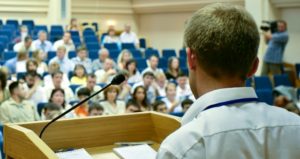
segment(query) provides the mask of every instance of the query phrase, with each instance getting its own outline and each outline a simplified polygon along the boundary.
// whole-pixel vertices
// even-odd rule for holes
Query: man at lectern
[[[277,159],[291,159],[300,158],[300,117],[283,109],[266,104],[259,101],[253,88],[249,87],[244,87],[246,79],[252,76],[256,71],[259,62],[257,55],[259,40],[259,35],[257,27],[253,19],[249,13],[240,7],[222,4],[213,4],[198,10],[190,19],[185,29],[184,36],[184,40],[187,47],[187,57],[189,68],[189,77],[191,88],[196,100],[182,118],[182,126],[176,131],[165,139],[161,145],[157,157],[159,159],[181,159],[185,158],[192,159],[260,159],[264,158]]]

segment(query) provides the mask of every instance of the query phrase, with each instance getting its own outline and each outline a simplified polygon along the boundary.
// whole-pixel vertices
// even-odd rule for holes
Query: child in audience
[[[64,90],[60,88],[55,88],[57,89],[53,89],[50,96],[49,102],[52,103],[53,103],[59,106],[62,112],[63,112],[71,107],[70,105],[66,103],[65,96],[65,92]],[[75,117],[74,112],[72,111],[65,115],[65,118],[71,118]]]
[[[155,101],[152,105],[153,105],[153,110],[161,113],[168,113],[167,108],[165,102],[158,100],[159,101]]]
[[[62,113],[61,110],[60,106],[56,105],[58,104],[52,103],[47,103],[44,108],[43,111],[43,119],[41,120],[51,120],[53,119]]]
[[[79,106],[75,109],[75,114],[79,117],[85,117],[89,115],[89,106],[88,101]],[[90,97],[90,90],[86,88],[82,88],[77,92],[77,96],[79,100],[80,101],[81,101],[88,97],[89,95]]]
[[[190,99],[187,98],[183,100],[181,104],[182,109],[182,113],[183,111],[185,113],[193,103],[194,102]]]
[[[99,116],[103,115],[104,109],[99,103],[98,103],[92,102],[94,103],[91,103],[88,110],[89,114],[89,116]]]
[[[131,60],[128,60],[125,66],[125,70],[127,70],[129,74],[128,83],[136,83],[141,81],[142,80],[140,72],[138,71],[136,67],[137,65],[136,61],[133,59],[129,59]]]
[[[133,94],[132,95],[132,99],[130,101],[135,103],[140,107],[141,111],[147,111],[151,110],[149,103],[148,105],[146,90],[144,86],[137,86],[134,90]]]
[[[133,101],[128,101],[126,105],[126,113],[130,113],[141,112],[141,110],[137,103],[136,103]]]
[[[118,57],[118,60],[117,61],[119,70],[121,70],[125,69],[126,63],[131,59],[133,59],[132,54],[129,50],[125,49],[123,50],[122,50]]]
[[[74,74],[72,78],[71,79],[71,84],[83,85],[86,84],[87,80],[87,74],[84,66],[80,64],[77,64],[74,69],[74,73],[73,71]]]
[[[179,74],[182,73],[182,72],[179,67],[179,59],[176,57],[170,57],[168,61],[168,68],[166,73],[165,71],[166,78],[169,80],[176,80]]]
[[[125,102],[117,99],[118,96],[120,91],[119,87],[115,85],[112,85],[110,86],[104,90],[104,101],[100,102],[104,109],[104,114],[109,115],[121,114],[125,113]]]

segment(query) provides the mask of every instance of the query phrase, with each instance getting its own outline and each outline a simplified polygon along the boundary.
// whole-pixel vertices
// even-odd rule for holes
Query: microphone
[[[42,138],[42,136],[47,127],[48,127],[53,123],[68,113],[84,103],[104,90],[108,87],[112,85],[118,85],[122,83],[125,79],[125,76],[123,74],[119,74],[115,76],[109,84],[104,87],[100,90],[96,92],[90,96],[81,101],[74,106],[64,112],[53,119],[43,127],[42,131],[40,132],[39,137]]]

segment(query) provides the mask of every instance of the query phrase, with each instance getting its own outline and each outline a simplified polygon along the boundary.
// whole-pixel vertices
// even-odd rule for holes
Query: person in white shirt
[[[69,51],[75,51],[75,46],[71,38],[71,33],[69,32],[65,32],[62,39],[55,42],[54,42],[52,50],[54,51],[58,51],[57,50],[60,46],[64,46],[66,48],[66,52],[69,53]]]
[[[34,51],[34,48],[32,44],[32,38],[30,36],[26,36],[24,40],[25,41],[21,41],[15,44],[13,48],[13,49],[15,52],[19,52],[21,51],[29,53],[30,51]]]
[[[159,60],[157,56],[155,55],[151,55],[149,58],[148,63],[149,61],[149,66],[145,69],[143,70],[142,74],[146,73],[144,72],[149,72],[149,71],[153,73],[155,75],[159,73],[163,73],[163,70],[160,68],[158,68],[158,64]]]
[[[47,40],[47,32],[46,32],[43,30],[42,30],[38,32],[38,39],[33,41],[32,44],[32,45],[35,51],[36,50],[41,50],[46,53],[49,51],[51,51],[52,47],[52,43],[51,42]]]
[[[43,103],[47,102],[47,99],[45,91],[42,86],[42,82],[39,76],[36,72],[30,71],[31,72],[27,72],[25,76],[25,80],[24,89],[26,93],[25,98],[30,101],[34,103],[36,105],[39,103]]]
[[[120,47],[120,40],[119,36],[117,36],[114,29],[109,29],[108,31],[108,35],[105,36],[102,42],[102,46],[103,45],[106,43],[115,43],[119,46],[117,47]]]
[[[87,72],[88,73],[92,73],[92,62],[90,58],[88,58],[88,53],[86,48],[84,47],[79,47],[77,50],[77,56],[71,59],[72,61],[75,65],[80,64],[84,66]]]
[[[70,60],[67,55],[66,48],[63,46],[59,46],[57,49],[56,53],[56,57],[52,58],[49,63],[50,64],[52,64],[54,62],[58,63],[60,66],[60,70],[66,74],[68,74],[68,73],[73,71],[75,66],[73,62],[73,61]]]
[[[139,40],[136,34],[137,33],[132,32],[131,30],[131,26],[127,24],[126,24],[124,28],[124,32],[121,33],[120,38],[121,43],[131,43],[135,44],[135,45],[137,48],[139,44]]]
[[[141,82],[135,83],[131,89],[131,91],[132,95],[136,87],[140,86],[144,86],[146,90],[147,98],[147,99],[149,103],[153,103],[155,100],[157,95],[156,92],[157,92],[154,86],[153,87],[154,83],[155,77],[153,73],[151,72],[147,72],[143,74],[143,78]]]
[[[188,77],[184,74],[182,73],[178,75],[177,80],[176,80],[178,85],[177,85],[176,89],[176,93],[179,97],[181,101],[182,100],[190,96],[191,94],[192,96],[192,92],[190,86],[188,82]]]
[[[300,116],[280,108],[259,102],[254,89],[250,87],[245,87],[245,80],[250,77],[256,72],[259,61],[258,62],[257,54],[259,43],[259,33],[255,22],[251,16],[244,8],[227,4],[214,4],[202,8],[195,13],[189,20],[184,31],[184,41],[187,48],[187,58],[189,67],[189,78],[192,91],[197,100],[193,104],[184,115],[181,121],[181,127],[166,138],[161,144],[156,159],[242,159],[292,159],[299,158],[300,154]]]
[[[104,62],[103,69],[97,70],[95,73],[95,74],[97,78],[97,83],[107,83],[111,82],[111,81],[116,74],[117,72],[113,67],[113,60],[109,58],[106,58]]]
[[[163,103],[164,101],[167,107],[168,112],[182,112],[182,107],[180,105],[181,102],[179,98],[176,93],[176,84],[175,84],[171,82],[169,83],[168,83],[165,89],[166,95],[166,97],[162,99]]]

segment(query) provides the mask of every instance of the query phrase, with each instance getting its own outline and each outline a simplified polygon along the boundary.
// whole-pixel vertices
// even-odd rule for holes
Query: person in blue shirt
[[[266,75],[273,74],[271,75],[277,74],[281,74],[282,72],[283,56],[284,50],[288,41],[288,34],[286,30],[287,28],[287,24],[284,20],[279,20],[277,23],[277,29],[278,31],[272,34],[271,33],[270,31],[266,32],[263,32],[265,40],[268,44],[268,48],[267,49],[263,60],[262,75]]]

